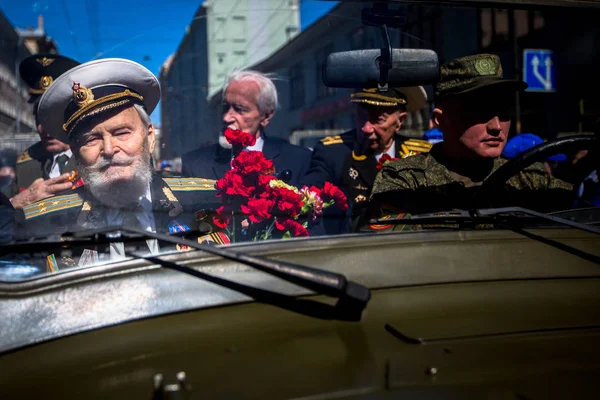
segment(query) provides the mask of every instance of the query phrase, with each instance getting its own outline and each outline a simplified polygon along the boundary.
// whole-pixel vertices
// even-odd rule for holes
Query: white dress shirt
[[[388,150],[384,152],[380,153],[379,153],[375,155],[377,161],[378,163],[380,159],[384,154],[388,154],[390,157],[395,158],[396,158],[396,152],[395,139],[392,144]]]
[[[261,134],[256,140],[255,144],[253,146],[249,146],[245,148],[244,147],[244,151],[258,151],[262,152],[263,151],[264,143],[264,139]],[[233,161],[233,158],[230,160]]]
[[[61,175],[60,172],[59,166],[57,162],[57,158],[61,155],[67,155],[70,159],[73,155],[71,149],[68,149],[67,151],[56,154],[53,157],[53,161],[49,174],[49,178],[55,178]]]
[[[245,150],[254,151],[258,151],[262,152],[263,151],[264,143],[264,139],[261,134],[256,140],[255,144],[253,146],[249,146],[245,148]]]

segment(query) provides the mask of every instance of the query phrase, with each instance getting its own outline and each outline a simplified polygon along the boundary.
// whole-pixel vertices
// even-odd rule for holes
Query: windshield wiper
[[[245,294],[259,301],[314,317],[325,319],[334,319],[348,321],[359,321],[363,311],[371,297],[370,290],[364,286],[349,280],[342,274],[281,261],[276,261],[257,256],[237,252],[233,250],[165,234],[161,234],[130,227],[113,227],[64,234],[62,241],[44,243],[44,247],[78,244],[104,244],[116,242],[128,243],[150,238],[160,241],[185,246],[219,256],[251,267],[312,291],[339,299],[334,306],[316,301],[298,299],[294,297],[229,281],[224,279],[209,275],[195,269],[162,259],[158,256],[136,253],[131,254],[133,258],[144,259],[168,268],[200,278]],[[14,245],[0,246],[1,253],[16,252]],[[36,245],[36,252],[41,250],[35,243],[29,243],[29,248],[19,243],[19,249],[31,251],[31,245]]]
[[[546,214],[520,207],[507,207],[503,208],[478,209],[466,211],[462,210],[438,212],[434,213],[420,214],[404,218],[377,219],[369,221],[371,224],[412,225],[432,225],[436,226],[450,224],[462,226],[466,225],[473,226],[490,224],[511,230],[529,238],[536,240],[594,263],[600,264],[600,257],[565,244],[524,230],[527,222],[541,219],[595,234],[600,234],[600,228],[583,224],[553,215]]]
[[[476,225],[479,224],[503,224],[519,222],[519,226],[527,221],[541,219],[589,232],[591,233],[600,234],[600,228],[573,221],[553,215],[546,214],[520,207],[505,207],[503,208],[477,209],[468,211],[462,210],[444,211],[440,212],[419,214],[403,218],[377,219],[369,221],[372,224],[385,224],[400,225],[405,224],[409,225],[420,224],[455,224],[468,223]]]

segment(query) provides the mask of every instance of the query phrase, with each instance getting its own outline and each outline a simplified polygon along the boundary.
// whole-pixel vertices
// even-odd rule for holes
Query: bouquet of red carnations
[[[242,131],[228,128],[225,132],[225,137],[232,146],[232,156],[231,169],[215,185],[217,196],[222,199],[222,204],[216,211],[213,222],[219,228],[226,229],[234,242],[241,234],[253,241],[264,240],[275,237],[284,238],[310,235],[308,229],[317,222],[324,209],[334,205],[345,211],[348,207],[346,197],[342,191],[327,181],[322,189],[313,186],[309,187],[305,186],[299,189],[276,178],[272,161],[265,158],[261,151],[242,151],[243,147],[254,146],[256,138],[252,135]]]

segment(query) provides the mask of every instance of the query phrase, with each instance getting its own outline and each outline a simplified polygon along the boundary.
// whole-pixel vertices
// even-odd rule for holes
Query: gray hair
[[[278,96],[277,91],[272,79],[274,75],[270,74],[264,74],[260,72],[251,70],[241,70],[233,73],[229,76],[228,80],[223,89],[223,96],[231,82],[255,82],[259,87],[259,94],[257,100],[257,107],[262,114],[267,114],[274,113],[278,106]]]
[[[139,116],[142,122],[146,128],[151,124],[151,120],[146,110],[142,105],[138,104],[133,105]]]

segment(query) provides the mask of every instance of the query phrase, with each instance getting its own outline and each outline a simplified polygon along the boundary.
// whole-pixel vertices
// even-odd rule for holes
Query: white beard
[[[92,166],[83,166],[77,161],[78,169],[85,184],[86,189],[91,193],[94,198],[106,206],[113,208],[126,208],[139,203],[141,197],[145,195],[152,178],[152,169],[150,159],[150,154],[147,150],[148,145],[147,140],[144,144],[143,153],[143,157],[129,157],[120,152],[110,159],[102,157]],[[132,178],[128,179],[120,179],[114,180],[109,179],[111,172],[100,170],[111,165],[129,165],[132,170]]]

